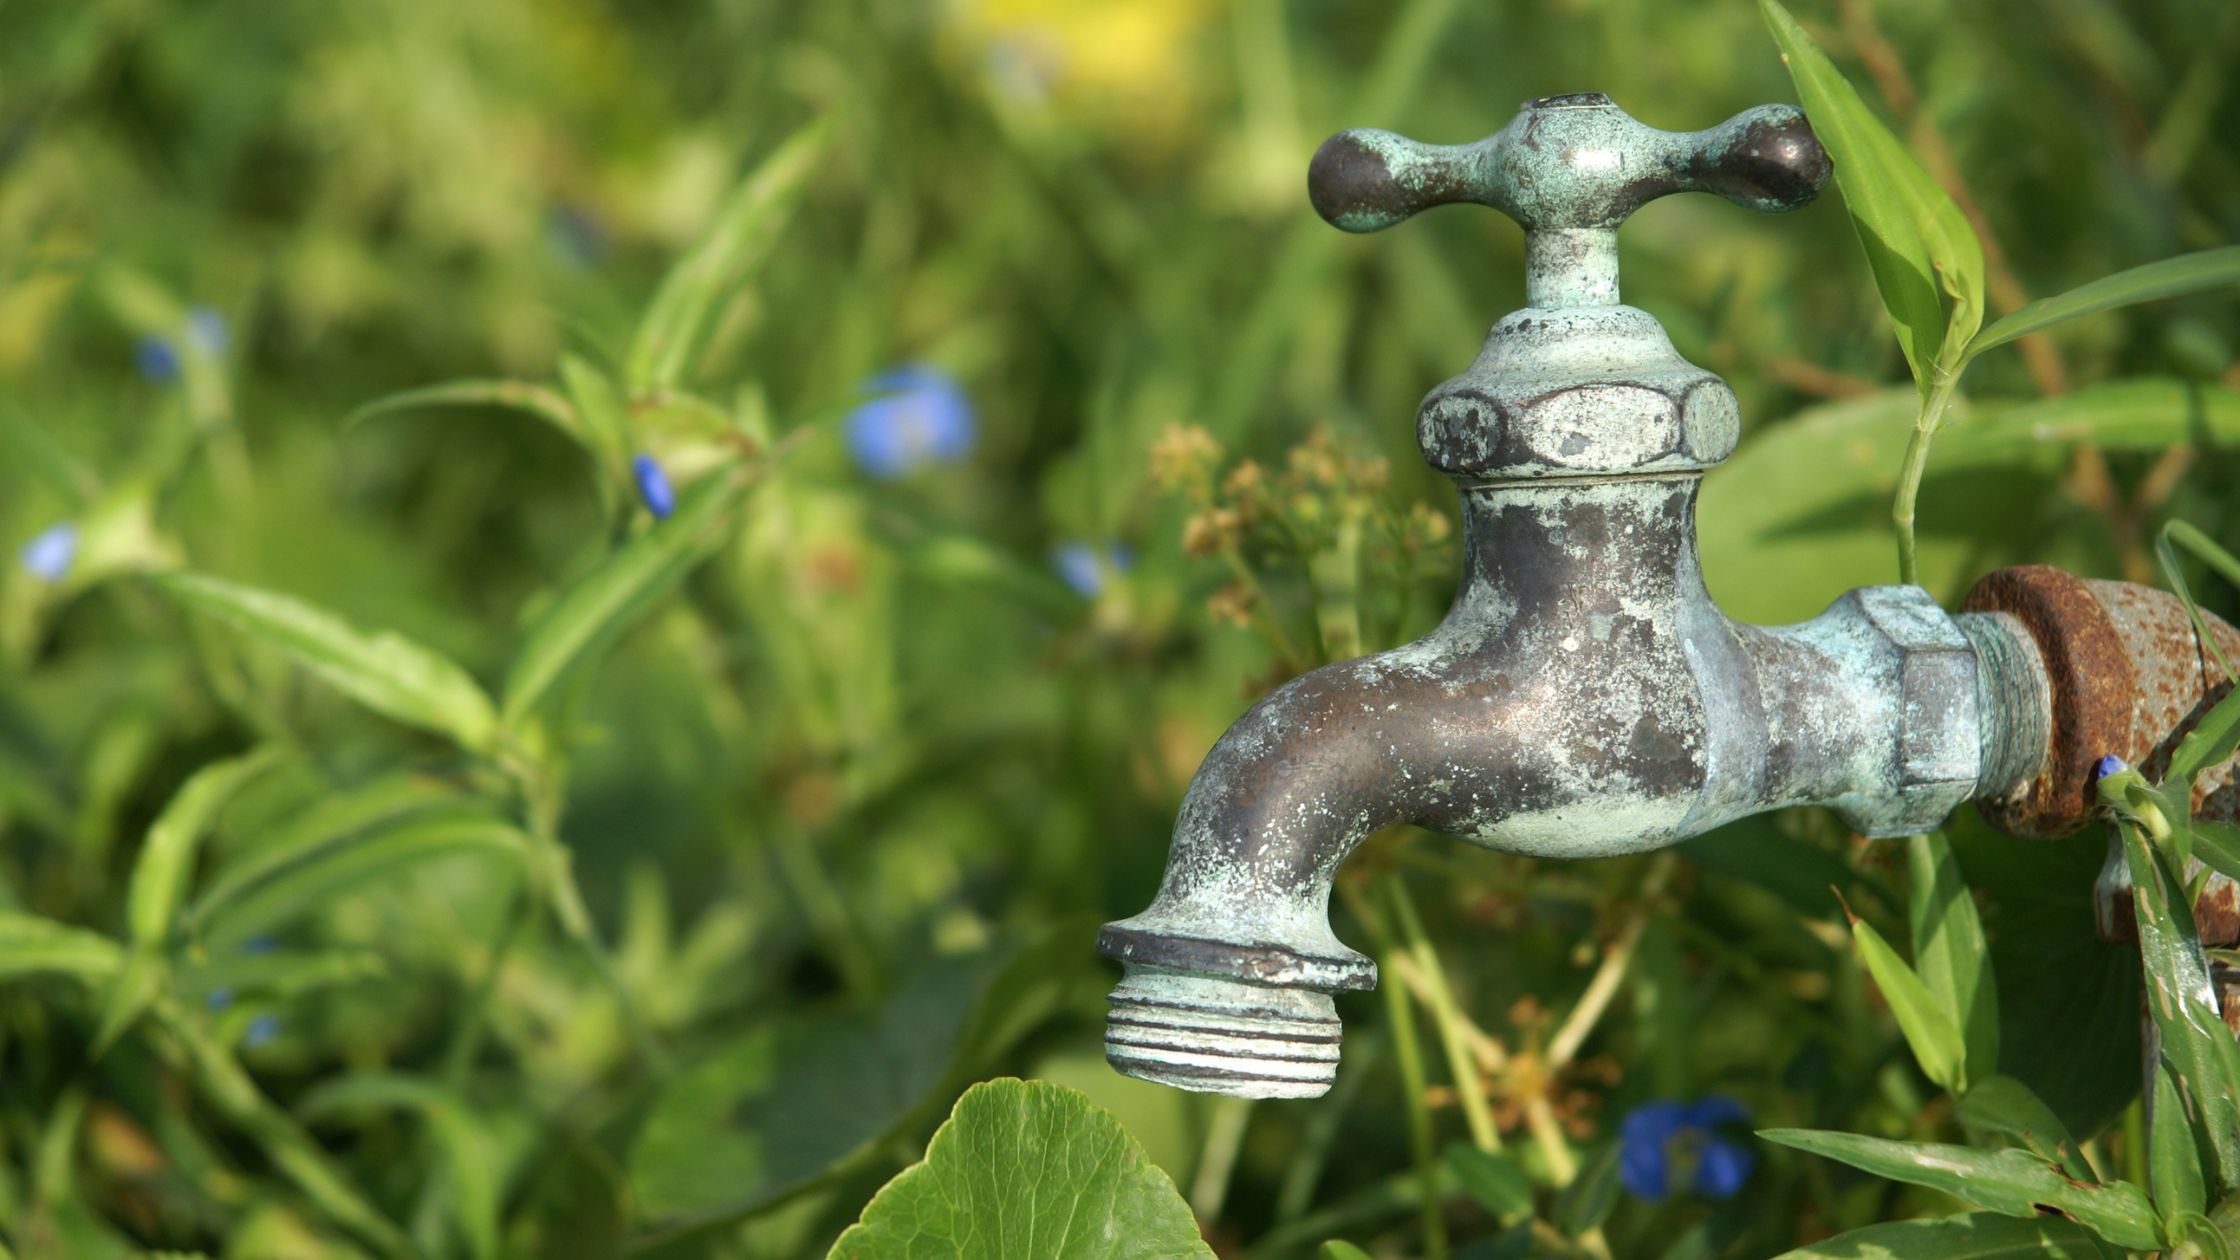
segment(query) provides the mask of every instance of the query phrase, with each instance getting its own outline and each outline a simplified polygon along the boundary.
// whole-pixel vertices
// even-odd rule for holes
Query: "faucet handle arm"
[[[1759,105],[1707,130],[1682,133],[1652,129],[1629,116],[1600,92],[1530,100],[1501,132],[1467,145],[1429,146],[1383,130],[1359,129],[1335,134],[1320,147],[1309,166],[1308,192],[1316,211],[1333,225],[1352,233],[1379,230],[1435,205],[1467,201],[1501,210],[1527,230],[1534,306],[1604,304],[1617,301],[1614,230],[1627,216],[1654,198],[1681,191],[1711,192],[1753,209],[1778,213],[1799,208],[1818,195],[1831,173],[1831,163],[1800,111],[1791,105]]]

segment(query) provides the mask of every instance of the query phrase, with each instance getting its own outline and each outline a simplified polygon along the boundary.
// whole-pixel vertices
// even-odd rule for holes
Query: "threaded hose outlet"
[[[1106,1060],[1122,1074],[1182,1089],[1247,1098],[1313,1098],[1325,1094],[1334,1080],[1343,1030],[1330,995],[1307,988],[1269,986],[1231,978],[1131,964],[1111,994],[1106,1037]]]

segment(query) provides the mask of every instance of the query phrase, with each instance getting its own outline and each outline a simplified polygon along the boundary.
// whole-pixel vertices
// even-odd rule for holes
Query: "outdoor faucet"
[[[2158,715],[2133,721],[2142,689],[2125,652],[2161,663],[2180,708],[2194,715],[2226,681],[2193,642],[2183,607],[2156,592],[2031,567],[1991,575],[1954,616],[1916,585],[1852,589],[1811,622],[1769,629],[1734,623],[1711,600],[1699,569],[1693,512],[1702,475],[1736,448],[1737,399],[1722,379],[1681,359],[1656,319],[1620,303],[1615,230],[1640,205],[1671,192],[1708,191],[1761,211],[1791,211],[1815,198],[1831,163],[1796,108],[1761,105],[1704,132],[1668,133],[1643,126],[1598,92],[1531,100],[1504,130],[1474,144],[1439,148],[1371,129],[1337,134],[1314,155],[1307,190],[1318,213],[1344,231],[1373,232],[1440,203],[1473,202],[1503,211],[1525,228],[1528,306],[1499,320],[1470,368],[1432,390],[1417,412],[1421,454],[1459,486],[1464,547],[1460,587],[1443,623],[1413,644],[1306,673],[1256,703],[1216,744],[1184,796],[1161,889],[1148,910],[1100,930],[1097,951],[1125,966],[1111,999],[1106,1056],[1122,1073],[1185,1088],[1248,1097],[1318,1097],[1334,1080],[1341,1036],[1331,993],[1374,987],[1376,966],[1333,935],[1327,907],[1336,868],[1374,830],[1407,822],[1512,854],[1589,858],[1656,850],[1748,814],[1795,805],[1826,805],[1864,836],[1898,837],[1932,829],[1970,797],[2007,830],[2044,835],[2071,828],[2091,810],[2090,766],[2109,752],[2143,765],[2174,736]]]

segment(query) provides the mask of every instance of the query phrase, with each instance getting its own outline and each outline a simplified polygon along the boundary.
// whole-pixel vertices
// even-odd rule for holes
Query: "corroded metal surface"
[[[1385,131],[1359,128],[1326,140],[1309,167],[1309,195],[1319,215],[1344,231],[1363,232],[1385,228],[1431,206],[1462,202],[1486,205],[1506,213],[1527,230],[1528,303],[1546,309],[1616,303],[1619,298],[1615,228],[1649,200],[1680,191],[1707,191],[1762,212],[1790,211],[1811,201],[1827,183],[1832,165],[1798,110],[1785,104],[1756,107],[1702,132],[1676,133],[1649,128],[1627,115],[1602,93],[1581,93],[1527,101],[1504,130],[1472,144],[1428,146]]]

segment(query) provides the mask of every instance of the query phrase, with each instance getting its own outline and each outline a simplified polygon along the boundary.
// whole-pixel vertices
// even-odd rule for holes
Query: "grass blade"
[[[2110,1241],[2129,1248],[2152,1249],[2161,1246],[2160,1223],[2145,1192],[2128,1183],[2092,1186],[2076,1184],[2055,1163],[2021,1150],[1984,1151],[1955,1145],[1902,1142],[1839,1132],[1777,1129],[1759,1133],[1767,1141],[1824,1156],[1889,1179],[1927,1187],[2011,1216],[2034,1218],[2046,1207],[2075,1219]]]
[[[2024,1220],[1988,1213],[1971,1213],[1939,1219],[1903,1220],[1864,1227],[1783,1253],[1777,1260],[2067,1260],[2119,1260],[2083,1226],[2054,1216]]]
[[[111,979],[121,966],[122,952],[116,942],[99,934],[29,914],[0,911],[0,982],[45,975],[68,975],[90,983]]]
[[[2134,889],[2133,904],[2146,980],[2149,1011],[2159,1035],[2161,1060],[2168,1068],[2179,1093],[2193,1111],[2213,1157],[2217,1199],[2240,1187],[2240,1046],[2222,1020],[2192,918],[2191,907],[2170,892],[2178,884],[2136,827],[2119,826]]]
[[[275,648],[366,707],[402,723],[446,735],[470,751],[487,751],[496,729],[495,713],[487,696],[462,667],[430,649],[394,633],[364,633],[328,611],[287,595],[189,571],[178,571],[154,576],[155,585],[180,601],[210,615],[233,630]]]
[[[1963,1075],[1970,1080],[1984,1080],[1996,1071],[2000,1042],[1995,982],[1988,949],[1974,900],[1944,835],[1917,835],[1908,841],[1910,885],[1909,921],[1917,974],[1961,1036]]]
[[[446,1165],[452,1209],[472,1260],[492,1260],[499,1250],[499,1213],[498,1150],[471,1110],[449,1091],[419,1078],[385,1073],[370,1073],[341,1079],[316,1089],[300,1106],[301,1114],[310,1119],[366,1109],[404,1109],[418,1112],[425,1118]]]
[[[506,678],[502,718],[510,728],[528,716],[566,673],[621,630],[704,557],[724,530],[747,485],[746,476],[728,468],[708,477],[687,491],[673,514],[616,551],[571,586],[529,630]]]
[[[1871,925],[1854,918],[1851,925],[1859,954],[1889,1006],[1924,1073],[1942,1087],[1956,1094],[1965,1090],[1964,1051],[1961,1034],[1923,980],[1895,952]]]
[[[560,393],[540,383],[507,379],[468,379],[414,388],[387,395],[356,408],[345,417],[341,426],[347,430],[376,417],[415,409],[446,406],[500,408],[522,412],[542,420],[594,454],[598,454],[575,407]]]
[[[2023,305],[1977,333],[1967,346],[1967,357],[2068,320],[2114,308],[2240,282],[2240,246],[2230,246],[2182,255],[2135,267],[2082,285],[2065,293]]]
[[[1973,462],[2010,461],[2039,449],[2087,442],[2107,450],[2158,452],[2175,444],[2240,443],[2240,392],[2226,387],[2166,378],[2130,378],[2096,385],[1987,412],[1972,410],[1966,421],[1940,437],[1937,449],[1948,459],[1966,458]]]
[[[830,126],[821,120],[795,133],[748,175],[718,215],[708,234],[668,272],[640,321],[627,354],[627,375],[632,393],[652,392],[678,385],[695,364],[719,301],[734,292],[772,248],[829,140]]]
[[[226,912],[204,926],[212,951],[227,951],[342,894],[363,889],[407,866],[467,851],[506,855],[525,869],[531,864],[532,844],[525,832],[492,817],[453,817],[410,821],[363,835],[325,850],[236,898]]]
[[[462,804],[462,798],[447,785],[427,776],[410,772],[381,778],[323,800],[278,832],[259,843],[251,854],[217,872],[183,917],[183,926],[191,935],[217,911],[290,867],[378,825],[446,804]]]

